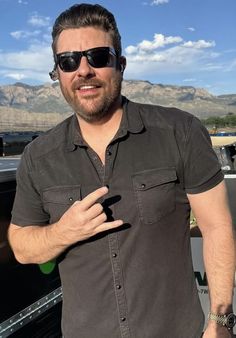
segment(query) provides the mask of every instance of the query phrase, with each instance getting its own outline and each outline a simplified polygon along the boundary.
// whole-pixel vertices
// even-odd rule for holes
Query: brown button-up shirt
[[[25,150],[17,176],[17,191],[13,211],[12,222],[21,226],[46,224],[56,222],[75,200],[81,199],[102,185],[109,185],[109,192],[103,203],[109,219],[123,219],[125,224],[118,229],[102,233],[85,241],[79,242],[68,250],[58,259],[63,291],[63,314],[62,325],[64,338],[199,338],[202,332],[204,320],[197,293],[192,265],[190,245],[189,224],[190,208],[186,193],[197,193],[205,191],[213,187],[223,179],[217,159],[211,147],[208,134],[195,117],[180,110],[139,104],[124,100],[124,113],[118,133],[106,149],[105,167],[100,161],[97,155],[81,138],[76,117],[71,117],[49,132],[33,141]]]

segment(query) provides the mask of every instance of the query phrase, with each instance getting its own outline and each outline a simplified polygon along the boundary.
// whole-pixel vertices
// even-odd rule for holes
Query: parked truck
[[[15,178],[16,168],[20,159],[10,158],[5,158],[0,161],[1,165],[5,169],[0,169],[0,338],[10,337],[29,338],[54,338],[61,337],[60,321],[61,315],[61,306],[62,294],[57,266],[53,261],[48,263],[39,265],[33,264],[22,265],[16,261],[7,240],[7,231],[11,215],[11,211],[15,193],[16,183]]]
[[[16,155],[22,153],[23,150],[26,145],[38,136],[41,132],[40,131],[36,132],[26,131],[24,132],[4,132],[0,133],[0,156],[9,156]]]

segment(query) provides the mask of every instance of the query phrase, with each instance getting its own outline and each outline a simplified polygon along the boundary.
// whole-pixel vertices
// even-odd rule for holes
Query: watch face
[[[227,318],[227,322],[226,326],[229,328],[233,328],[235,326],[236,322],[236,316],[232,313],[228,315]]]

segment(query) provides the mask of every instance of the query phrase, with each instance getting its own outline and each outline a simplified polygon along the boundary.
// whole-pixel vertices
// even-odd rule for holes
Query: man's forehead
[[[72,28],[63,30],[58,37],[56,45],[57,49],[57,53],[61,52],[65,50],[76,50],[80,51],[103,46],[108,46],[112,47],[112,39],[110,34],[97,27],[82,27],[80,28]]]

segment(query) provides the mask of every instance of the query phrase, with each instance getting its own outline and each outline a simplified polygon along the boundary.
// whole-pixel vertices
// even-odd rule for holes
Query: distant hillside
[[[32,86],[21,83],[7,86],[0,86],[0,130],[34,130],[39,129],[44,130],[49,128],[64,119],[72,113],[71,109],[62,96],[58,83],[48,84],[37,86]],[[145,81],[134,81],[131,80],[123,82],[122,93],[133,101],[168,106],[174,106],[192,113],[200,118],[204,118],[212,116],[223,116],[229,113],[236,114],[236,94],[215,96],[203,89],[186,86],[179,86],[155,84]]]

